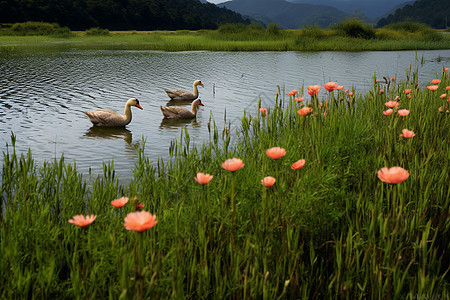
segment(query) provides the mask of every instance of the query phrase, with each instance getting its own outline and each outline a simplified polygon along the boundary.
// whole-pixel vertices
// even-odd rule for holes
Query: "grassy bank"
[[[31,155],[19,156],[14,152],[15,136],[3,158],[0,227],[0,268],[3,275],[0,279],[0,298],[74,298],[105,299],[164,298],[316,299],[335,298],[358,299],[449,299],[450,203],[450,115],[446,87],[450,85],[448,71],[438,75],[437,91],[417,86],[417,73],[410,73],[407,82],[374,82],[374,89],[364,95],[354,95],[349,91],[334,91],[319,99],[300,91],[293,97],[278,91],[266,113],[259,113],[259,106],[244,114],[237,127],[220,129],[212,122],[210,128],[210,141],[194,148],[186,132],[170,146],[170,160],[151,163],[142,148],[131,183],[122,184],[112,168],[105,165],[104,176],[89,180],[77,172],[76,165],[66,163],[62,158],[37,167]],[[156,215],[158,224],[142,232],[126,230],[123,219],[139,208]],[[376,176],[382,168],[395,166],[408,170],[409,176],[391,185]],[[79,215],[96,215],[95,221],[83,228],[67,222]],[[240,158],[245,165],[233,172],[225,169],[222,164],[232,157]],[[201,185],[194,180],[198,171],[214,175],[209,183]],[[287,152],[275,160],[265,152],[272,147],[281,147]],[[130,199],[123,207],[114,207],[110,201],[124,196]],[[261,179],[270,175],[277,180],[272,187],[262,186]],[[303,116],[298,111],[306,101],[313,111]],[[398,105],[390,115],[386,103],[396,100]],[[303,168],[293,169],[293,162],[305,159]],[[414,130],[415,136],[409,139],[403,129]],[[307,100],[295,101],[305,95]],[[229,144],[232,136],[237,143]]]
[[[352,23],[348,25],[344,24],[328,29],[322,29],[315,27],[307,27],[300,30],[281,30],[276,27],[266,28],[252,24],[246,27],[235,25],[224,26],[214,31],[203,30],[199,31],[151,32],[111,32],[97,29],[84,32],[75,32],[63,35],[59,34],[42,36],[16,35],[0,35],[0,52],[11,52],[24,50],[53,51],[61,51],[73,49],[116,50],[148,50],[181,51],[206,50],[211,51],[341,51],[416,50],[450,49],[450,35],[419,26],[411,29],[411,25],[404,25],[392,28],[388,27],[377,29],[365,28],[363,24],[356,22],[356,31]]]

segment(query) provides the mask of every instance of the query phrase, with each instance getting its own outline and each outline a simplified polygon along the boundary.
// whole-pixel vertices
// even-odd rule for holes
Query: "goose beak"
[[[136,104],[135,106],[140,109],[143,110],[143,108],[139,105],[141,104]]]

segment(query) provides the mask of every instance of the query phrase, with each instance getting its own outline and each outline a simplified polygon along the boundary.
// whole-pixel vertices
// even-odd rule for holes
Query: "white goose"
[[[130,98],[126,103],[124,111],[124,115],[111,110],[99,110],[87,112],[83,112],[87,115],[94,126],[120,127],[125,126],[131,122],[132,117],[131,106],[135,106],[140,109],[144,109],[140,105],[138,100],[135,98]]]
[[[165,118],[180,119],[182,119],[195,118],[198,110],[199,106],[204,106],[200,99],[196,99],[198,100],[193,101],[191,105],[191,109],[190,111],[187,109],[183,107],[175,106],[164,107],[160,106],[161,111]]]
[[[193,91],[192,93],[184,90],[165,90],[169,97],[173,100],[193,100],[198,98],[198,90],[197,85],[203,86],[202,82],[200,80],[196,80],[193,84]]]

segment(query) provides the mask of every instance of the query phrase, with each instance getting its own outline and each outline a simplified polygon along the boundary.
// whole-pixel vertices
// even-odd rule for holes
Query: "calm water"
[[[256,114],[257,103],[260,97],[264,107],[272,107],[278,84],[287,92],[305,86],[335,81],[346,88],[356,87],[357,93],[371,89],[374,73],[378,78],[389,77],[405,78],[407,69],[419,65],[419,82],[423,87],[440,72],[443,66],[450,67],[450,50],[439,51],[373,52],[348,53],[344,52],[319,52],[309,53],[287,52],[246,52],[242,53],[214,52],[184,52],[172,53],[148,51],[71,51],[67,52],[15,54],[0,57],[0,152],[6,151],[6,143],[10,144],[11,130],[17,137],[17,149],[23,154],[30,148],[36,161],[40,163],[51,160],[64,154],[67,162],[76,162],[80,172],[98,174],[102,172],[102,162],[113,161],[117,174],[124,179],[131,178],[133,165],[137,158],[137,150],[143,139],[146,139],[146,153],[154,162],[159,157],[168,158],[168,149],[171,140],[179,137],[182,128],[187,127],[193,143],[200,145],[208,136],[207,124],[212,114],[220,130],[224,127],[224,111],[232,123],[238,124],[244,110]],[[195,120],[179,122],[165,122],[158,106],[170,105],[164,89],[181,89],[192,90],[192,82],[197,79],[201,79],[205,87],[199,88],[201,100],[204,104]],[[144,110],[133,108],[133,120],[125,129],[96,130],[82,112],[102,108],[112,109],[122,113],[126,100],[132,97],[138,98]]]

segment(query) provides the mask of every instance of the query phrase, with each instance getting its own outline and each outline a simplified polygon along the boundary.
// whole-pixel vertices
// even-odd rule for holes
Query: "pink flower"
[[[278,159],[282,157],[286,154],[286,150],[284,148],[276,147],[271,147],[273,148],[269,148],[266,152],[267,155],[273,159]]]
[[[276,179],[274,177],[268,176],[266,177],[265,178],[261,180],[262,185],[264,185],[266,187],[270,187],[274,185],[276,181]]]
[[[204,185],[205,185],[211,181],[213,177],[213,175],[201,173],[197,173],[197,176],[194,178],[199,184]]]
[[[229,171],[234,172],[242,168],[243,168],[244,164],[242,160],[237,158],[230,158],[232,159],[227,159],[222,165],[223,168]]]
[[[431,82],[432,84],[437,85],[441,82],[439,79],[433,79]]]
[[[411,93],[412,89],[407,89],[403,90],[404,95],[405,94],[407,94]]]
[[[304,116],[310,114],[313,110],[313,108],[309,107],[304,107],[300,109],[296,112],[299,114]]]
[[[391,115],[393,113],[393,109],[389,109],[385,111],[383,111],[384,116],[385,115]]]
[[[297,102],[302,102],[304,99],[304,97],[296,97],[294,100]]]
[[[123,207],[129,200],[129,198],[127,197],[121,197],[121,198],[113,200],[112,202],[111,200],[111,205],[117,208]]]
[[[292,96],[297,94],[297,92],[295,89],[291,91],[287,94],[291,96],[292,94]]]
[[[97,216],[92,214],[91,216],[87,215],[86,217],[82,215],[75,215],[73,218],[73,219],[68,220],[68,222],[78,226],[81,227],[85,227],[91,224],[95,220]]]
[[[291,169],[296,170],[303,168],[305,164],[305,160],[303,159],[301,159],[297,161],[291,165]]]
[[[404,169],[400,167],[396,166],[389,169],[385,167],[384,167],[378,171],[377,175],[380,180],[387,183],[395,184],[403,182],[408,179],[409,175],[409,172]]]
[[[266,108],[260,108],[259,110],[262,115],[266,115],[268,111],[267,110]]]
[[[405,138],[409,138],[407,139],[414,137],[415,135],[415,133],[414,132],[409,130],[405,128],[405,129],[402,130],[402,134],[403,132],[402,136]]]
[[[434,91],[438,89],[440,87],[436,85],[431,85],[433,86],[427,86],[427,87],[430,91]]]
[[[333,82],[329,82],[325,84],[324,87],[326,90],[330,92],[336,90],[337,87],[337,83]]]
[[[158,222],[156,219],[156,216],[146,211],[136,211],[138,212],[133,212],[128,214],[124,219],[124,225],[127,230],[130,230],[140,232],[147,230],[155,226]]]
[[[399,102],[395,101],[388,101],[390,102],[386,102],[385,105],[390,108],[393,108],[399,106]]]
[[[400,109],[402,110],[398,110],[397,113],[402,116],[403,116],[403,117],[408,115],[410,112],[411,111],[404,109]]]

